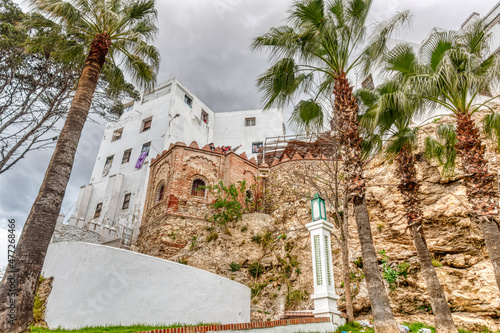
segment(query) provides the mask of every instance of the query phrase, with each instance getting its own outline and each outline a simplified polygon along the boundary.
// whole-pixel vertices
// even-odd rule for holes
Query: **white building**
[[[70,219],[70,225],[97,232],[108,239],[123,238],[133,243],[138,236],[146,193],[150,159],[169,147],[170,143],[181,142],[190,143],[195,140],[201,147],[213,141],[216,146],[221,145],[234,147],[241,146],[236,153],[246,152],[247,156],[252,157],[252,143],[254,148],[268,136],[284,135],[283,115],[281,109],[275,109],[268,111],[257,110],[215,113],[175,78],[155,88],[153,92],[145,94],[140,102],[125,104],[125,111],[118,121],[107,123],[89,184],[81,187],[73,214]]]

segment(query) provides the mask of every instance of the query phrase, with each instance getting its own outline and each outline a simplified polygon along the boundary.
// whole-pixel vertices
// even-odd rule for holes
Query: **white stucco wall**
[[[229,146],[234,147],[243,145],[235,152],[239,154],[246,152],[248,158],[255,157],[259,154],[252,154],[252,142],[263,142],[266,137],[282,136],[285,135],[282,109],[278,109],[262,110],[257,110],[236,111],[215,113],[214,140],[215,146]],[[255,126],[245,126],[245,118],[255,118]]]
[[[202,322],[241,323],[250,321],[250,288],[209,272],[173,262],[129,251],[99,245],[76,242],[50,244],[42,271],[45,277],[54,276],[53,289],[47,301],[46,314],[46,322],[50,328],[61,327],[67,329],[72,329],[86,326],[148,324],[160,324],[179,323],[194,324]]]

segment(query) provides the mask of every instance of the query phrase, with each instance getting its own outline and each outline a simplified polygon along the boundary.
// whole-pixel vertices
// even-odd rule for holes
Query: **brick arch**
[[[155,204],[161,202],[159,201],[165,200],[167,195],[166,194],[167,189],[166,186],[166,182],[163,180],[161,180],[156,187],[155,190],[154,202]]]
[[[187,178],[190,179],[189,186],[189,193],[188,191],[189,196],[194,197],[203,198],[207,198],[208,190],[206,189],[200,190],[196,190],[196,187],[201,185],[202,186],[209,186],[210,184],[207,178],[199,174],[196,174],[191,177]]]

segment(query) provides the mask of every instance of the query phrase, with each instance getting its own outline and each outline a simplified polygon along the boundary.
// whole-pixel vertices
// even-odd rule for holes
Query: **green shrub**
[[[243,232],[247,231],[248,230],[248,226],[246,225],[242,227],[240,231]]]
[[[262,236],[259,234],[252,236],[251,240],[254,242],[258,243],[259,245],[262,241]]]
[[[434,259],[432,259],[432,265],[435,267],[442,267],[442,263],[438,260]]]
[[[309,295],[307,291],[299,290],[294,290],[287,294],[285,306],[286,309],[290,309],[294,307],[300,302],[307,299],[308,295]]]
[[[251,286],[251,298],[253,298],[259,294],[261,290],[265,288],[268,284],[266,283],[256,283]]]
[[[230,222],[235,222],[241,220],[244,208],[241,202],[245,202],[246,205],[248,200],[246,193],[247,190],[246,185],[246,181],[238,181],[238,185],[230,184],[227,188],[221,180],[217,185],[210,186],[206,186],[210,193],[215,196],[215,201],[211,206],[216,212],[211,216],[207,217],[208,220],[215,222],[221,225],[225,225]]]
[[[258,277],[264,272],[264,268],[262,264],[259,262],[257,261],[249,265],[249,274],[254,277]]]
[[[218,239],[218,233],[214,232],[212,232],[207,238],[207,242],[209,242],[214,241]]]
[[[231,272],[235,272],[240,270],[241,269],[241,265],[235,262],[232,262],[229,264]]]
[[[358,268],[362,269],[363,267],[363,261],[362,257],[358,257],[358,259],[353,262]]]

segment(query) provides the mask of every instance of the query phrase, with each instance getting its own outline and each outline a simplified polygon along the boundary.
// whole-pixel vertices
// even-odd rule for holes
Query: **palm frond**
[[[319,104],[312,99],[300,101],[294,109],[288,123],[299,133],[302,132],[322,132],[324,129],[324,116],[322,108]]]
[[[485,134],[490,138],[497,141],[497,150],[500,150],[500,113],[498,112],[494,112],[489,114],[488,114],[483,118],[484,130]]]

